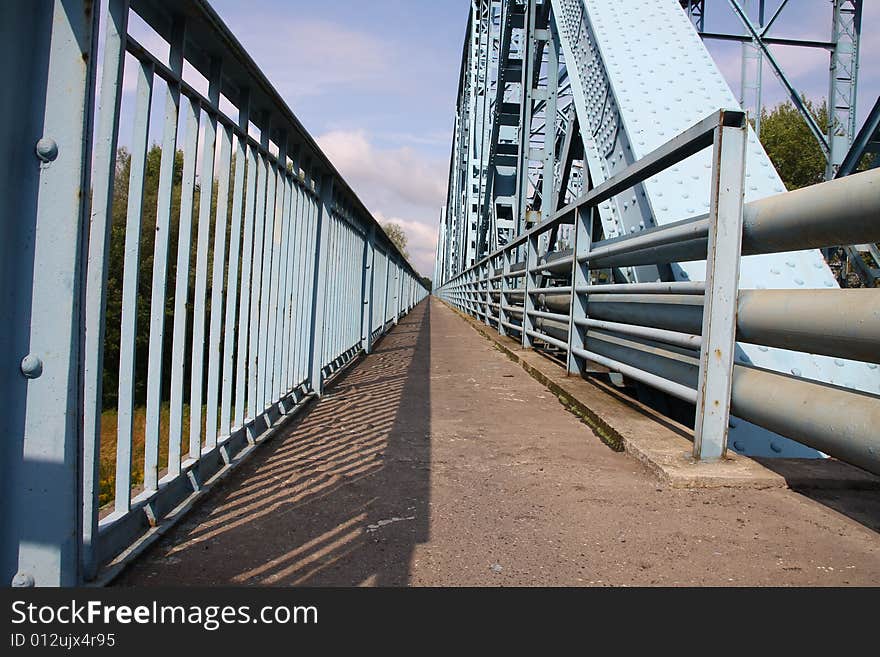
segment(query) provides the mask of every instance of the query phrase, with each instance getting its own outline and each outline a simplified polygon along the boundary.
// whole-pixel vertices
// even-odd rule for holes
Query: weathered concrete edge
[[[621,421],[607,417],[588,396],[602,396],[603,402],[620,407],[624,405],[613,392],[602,384],[568,376],[559,366],[535,351],[525,351],[513,340],[500,335],[484,323],[443,302],[449,308],[535,379],[554,393],[563,405],[588,425],[600,440],[616,451],[624,451],[635,458],[663,483],[675,488],[781,488],[880,489],[880,479],[851,466],[830,459],[819,464],[812,461],[801,463],[785,458],[785,468],[778,472],[749,457],[730,452],[724,460],[712,463],[700,463],[691,457],[692,443],[680,434],[689,429],[660,416],[656,411],[633,400],[626,401],[630,418],[647,431],[636,432],[626,429]],[[593,389],[593,395],[584,394],[587,386]],[[675,425],[679,432],[671,430],[668,425]]]

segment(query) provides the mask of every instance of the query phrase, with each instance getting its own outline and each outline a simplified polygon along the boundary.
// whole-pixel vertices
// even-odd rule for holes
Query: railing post
[[[394,317],[393,321],[394,325],[397,325],[400,317],[400,297],[401,281],[400,279],[401,267],[395,260],[394,265]]]
[[[587,363],[580,357],[573,354],[573,349],[585,349],[587,328],[579,324],[576,321],[586,319],[588,312],[588,295],[577,293],[578,287],[590,284],[589,261],[580,262],[578,259],[589,254],[592,244],[592,226],[593,208],[589,206],[583,206],[577,209],[575,222],[571,282],[571,300],[569,316],[567,369],[569,373],[583,376],[588,370]]]
[[[698,459],[715,459],[723,457],[726,452],[735,346],[736,310],[742,237],[745,152],[747,141],[747,124],[744,119],[737,125],[725,125],[725,113],[722,112],[715,132],[713,152],[713,166],[710,199],[708,247],[706,269],[706,286],[704,302],[694,446],[694,457]]]
[[[392,262],[389,249],[389,251],[385,253],[384,282],[384,287],[383,300],[381,314],[381,331],[380,335],[384,335],[387,323],[388,309],[388,299],[390,272]]]
[[[535,306],[534,301],[528,291],[538,287],[538,279],[537,272],[532,270],[538,265],[538,235],[532,235],[527,238],[525,252],[526,250],[526,265],[524,278],[523,295],[522,344],[523,348],[530,348],[534,345],[532,338],[527,331],[535,331],[534,320],[530,312],[535,310]]]
[[[319,396],[323,393],[322,356],[323,352],[325,292],[328,262],[328,234],[333,204],[334,183],[331,175],[326,174],[321,177],[315,243],[316,261],[312,281],[313,288],[312,295],[309,365],[311,389]]]
[[[508,335],[507,328],[503,322],[511,322],[504,308],[509,303],[506,296],[509,288],[509,282],[508,278],[510,273],[510,250],[506,249],[502,253],[502,274],[499,298],[498,329],[500,335],[504,336]]]
[[[4,366],[0,381],[6,430],[0,449],[0,471],[5,493],[0,524],[0,560],[3,586],[71,586],[80,582],[79,553],[81,536],[80,367],[83,314],[80,301],[84,280],[84,236],[90,185],[91,112],[98,12],[90,1],[17,3],[17,26],[31,25],[31,30],[6,29],[0,51],[6,86],[17,90],[0,129],[0,157],[8,167],[0,180],[0,204],[2,208],[4,275],[0,280],[3,320],[0,324],[0,357]]]
[[[480,284],[483,315],[484,322],[487,326],[491,326],[491,305],[491,291],[493,288],[493,284],[491,277],[494,273],[494,268],[491,264],[491,259],[488,259],[480,268],[482,276]]]
[[[368,354],[372,352],[372,324],[373,302],[375,251],[374,243],[375,235],[375,226],[371,226],[369,231],[364,240],[363,273],[362,277],[363,303],[361,320],[363,349]]]
[[[82,575],[85,580],[94,579],[98,566],[97,548],[100,481],[100,448],[105,320],[106,284],[109,256],[117,135],[123,84],[123,71],[128,18],[128,0],[110,0],[106,10],[106,28],[100,100],[97,110],[98,121],[93,158],[92,203],[90,221],[84,307],[83,393],[82,478]]]

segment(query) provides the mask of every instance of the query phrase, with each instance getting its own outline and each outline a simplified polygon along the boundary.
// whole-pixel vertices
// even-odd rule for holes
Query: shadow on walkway
[[[411,556],[416,545],[428,540],[430,479],[430,304],[422,303],[378,344],[373,354],[354,366],[285,434],[258,452],[189,517],[154,546],[117,581],[123,585],[327,585],[346,586],[364,584],[386,586],[409,584]]]

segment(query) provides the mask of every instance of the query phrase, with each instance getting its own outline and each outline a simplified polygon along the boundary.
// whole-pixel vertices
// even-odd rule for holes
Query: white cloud
[[[346,178],[361,181],[372,186],[385,187],[407,202],[417,205],[432,204],[439,206],[443,201],[446,186],[443,172],[437,170],[437,162],[430,160],[410,147],[403,147],[391,149],[380,149],[372,144],[363,130],[351,131],[332,131],[318,137],[318,143],[332,161]]]
[[[371,35],[330,21],[248,12],[235,16],[235,32],[243,43],[247,43],[249,53],[264,71],[271,71],[271,82],[288,101],[330,92],[337,93],[343,88],[374,88],[384,84],[395,58],[393,48],[382,40]],[[272,25],[272,38],[265,38],[267,25]]]
[[[436,233],[440,207],[445,200],[447,163],[439,158],[430,158],[409,147],[383,149],[376,146],[364,131],[346,131],[338,130],[329,132],[317,138],[319,145],[350,185],[379,221],[390,221],[400,224],[407,234],[412,264],[425,275],[432,272],[437,237]]]
[[[387,217],[380,211],[375,211],[374,216],[381,224],[390,223],[398,224],[404,231],[408,240],[407,249],[409,253],[411,264],[424,275],[431,276],[432,272],[438,238],[436,225],[429,225],[420,221],[402,219],[398,217]]]

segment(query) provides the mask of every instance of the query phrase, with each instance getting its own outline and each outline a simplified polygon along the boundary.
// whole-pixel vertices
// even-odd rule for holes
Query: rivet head
[[[12,579],[11,586],[17,588],[31,588],[35,586],[35,581],[33,576],[27,573],[18,572]]]
[[[55,160],[58,155],[58,146],[54,139],[43,137],[36,144],[35,150],[38,158],[44,162],[50,162]]]
[[[43,368],[43,364],[40,358],[31,354],[29,354],[22,359],[20,367],[22,373],[25,377],[33,379],[37,378],[42,374]]]

